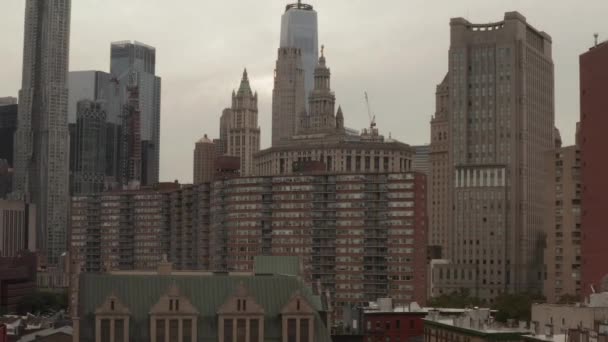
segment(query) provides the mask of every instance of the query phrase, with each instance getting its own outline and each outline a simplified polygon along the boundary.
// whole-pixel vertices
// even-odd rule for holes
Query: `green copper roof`
[[[240,85],[238,92],[239,95],[243,94],[251,96],[252,95],[252,91],[249,83],[247,70],[245,69],[243,73],[242,79]]]
[[[300,261],[299,257],[295,256],[256,256],[254,259],[254,272],[257,274],[276,274],[285,275],[296,276],[300,275]]]
[[[166,276],[152,275],[128,275],[82,274],[80,280],[79,306],[81,322],[81,341],[94,341],[94,312],[108,296],[115,295],[131,311],[130,324],[130,341],[149,341],[149,311],[162,295],[166,294],[170,286],[174,284],[178,287],[181,295],[186,296],[200,313],[198,320],[198,341],[217,341],[218,321],[217,310],[231,296],[235,294],[236,288],[241,282],[248,291],[265,310],[265,341],[281,341],[281,321],[280,312],[297,291],[304,296],[316,310],[321,310],[321,302],[297,277],[274,275],[244,276],[220,275],[195,275],[191,276],[173,275]],[[330,342],[330,336],[318,313],[315,313],[315,341]]]

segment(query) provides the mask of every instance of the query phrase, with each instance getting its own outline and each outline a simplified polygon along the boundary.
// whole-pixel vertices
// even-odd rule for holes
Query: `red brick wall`
[[[387,342],[389,337],[391,342],[408,342],[411,338],[420,337],[424,335],[423,319],[426,314],[420,313],[375,313],[371,314],[366,314],[364,318],[364,329],[365,335],[364,342]]]

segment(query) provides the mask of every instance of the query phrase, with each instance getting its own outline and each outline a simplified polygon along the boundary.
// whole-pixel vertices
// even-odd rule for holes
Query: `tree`
[[[17,312],[23,315],[29,313],[35,314],[44,313],[51,311],[67,310],[68,298],[66,292],[58,293],[36,291],[33,293],[24,297],[17,306]]]
[[[531,319],[531,307],[533,303],[541,302],[545,301],[544,297],[537,294],[525,293],[519,294],[503,294],[497,297],[493,306],[493,309],[498,310],[495,317],[497,321],[505,322],[509,319],[528,321]]]
[[[460,291],[449,294],[444,294],[440,296],[436,297],[430,299],[428,304],[430,307],[441,308],[463,308],[479,306],[483,306],[483,301],[475,297],[471,297],[468,289],[461,289]]]
[[[581,299],[579,295],[563,294],[559,299],[557,303],[560,304],[573,304],[581,302]]]

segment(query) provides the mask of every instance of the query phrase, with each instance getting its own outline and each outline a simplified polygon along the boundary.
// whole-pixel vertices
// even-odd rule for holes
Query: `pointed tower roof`
[[[344,118],[343,113],[341,107],[342,106],[339,106],[337,111],[336,118],[342,118],[342,119]]]
[[[318,67],[325,67],[326,61],[324,55],[324,45],[322,45],[321,48],[321,57],[319,59]]]
[[[245,67],[242,78],[238,92],[239,95],[252,95],[252,91],[249,83],[248,74],[246,69]]]

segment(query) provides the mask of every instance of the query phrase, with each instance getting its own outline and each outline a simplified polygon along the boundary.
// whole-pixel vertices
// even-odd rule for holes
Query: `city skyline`
[[[319,0],[311,2],[319,14],[319,44],[326,45],[326,53],[331,58],[336,81],[334,87],[344,109],[352,118],[350,126],[359,129],[369,126],[362,92],[369,91],[373,111],[377,115],[378,127],[398,139],[413,145],[429,142],[428,123],[434,111],[433,91],[436,83],[446,72],[444,60],[447,55],[449,18],[462,16],[476,22],[499,21],[503,12],[519,10],[532,22],[552,35],[556,70],[556,118],[566,146],[574,142],[574,124],[578,119],[578,87],[578,54],[588,49],[593,43],[593,33],[598,31],[602,40],[608,33],[593,16],[608,6],[601,1],[589,1],[584,8],[570,8],[565,1],[553,2],[551,7],[518,1],[489,5],[476,0],[447,5],[428,14],[429,7],[388,2],[382,7],[369,3],[324,2]],[[87,24],[87,30],[82,30],[89,17],[120,19],[132,15],[140,2],[134,1],[127,4],[113,0],[104,3],[104,8],[75,4],[73,10],[72,58],[69,70],[108,70],[109,48],[112,41],[128,39],[143,41],[156,47],[158,52],[157,72],[164,78],[162,109],[166,114],[162,117],[161,148],[161,180],[192,181],[189,168],[174,169],[172,164],[192,165],[192,155],[189,149],[205,132],[216,138],[213,132],[219,123],[218,110],[224,107],[224,95],[234,87],[233,80],[244,66],[248,68],[252,85],[260,94],[259,116],[262,129],[262,149],[270,145],[272,75],[280,36],[280,17],[288,1],[276,1],[245,7],[235,4],[217,4],[209,7],[219,19],[229,15],[243,23],[237,27],[227,27],[224,20],[207,20],[201,25],[200,11],[192,11],[194,5],[169,9],[158,2],[137,9],[142,18],[168,18],[179,39],[163,32],[167,26],[147,24],[155,20],[137,21],[111,28]],[[6,65],[0,72],[5,81],[0,87],[1,96],[15,96],[20,83],[19,63],[21,58],[22,18],[18,15],[0,24],[4,32],[15,32],[1,49]],[[575,30],[559,23],[564,14],[590,18],[578,24]],[[360,29],[359,21],[338,18],[352,18],[363,14],[374,13],[364,31]],[[5,10],[21,13],[23,4],[11,1]],[[201,29],[208,33],[223,32],[202,44]],[[236,52],[240,48],[247,49],[247,58]],[[410,13],[411,20],[403,20],[402,13]],[[399,40],[391,31],[400,32]],[[357,32],[357,39],[347,39]],[[424,27],[425,39],[420,39]]]

